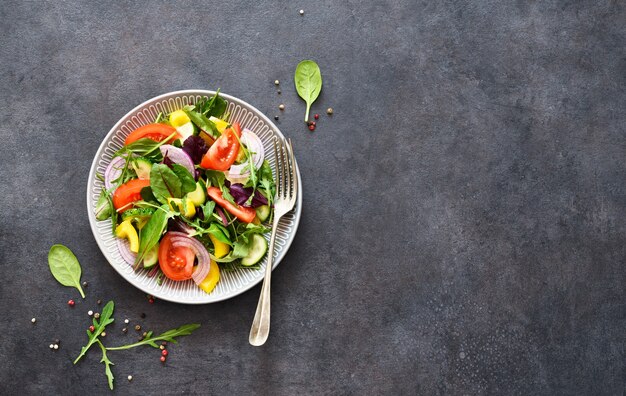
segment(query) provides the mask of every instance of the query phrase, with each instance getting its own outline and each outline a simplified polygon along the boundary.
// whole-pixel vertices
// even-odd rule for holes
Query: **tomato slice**
[[[173,138],[169,140],[173,143],[176,139],[180,139],[181,135],[176,131],[176,129],[169,125],[157,123],[152,123],[138,128],[129,134],[125,141],[124,145],[128,145],[138,140],[143,138],[147,138],[158,142],[162,141],[173,134],[175,134]]]
[[[142,188],[150,186],[150,180],[134,179],[119,186],[115,191],[112,198],[115,209],[120,213],[132,207],[131,203],[142,199],[140,192]]]
[[[240,220],[246,223],[251,223],[254,219],[256,215],[255,209],[232,204],[232,203],[228,201],[223,198],[221,190],[217,187],[207,187],[207,194],[219,205],[230,213],[235,216]]]
[[[241,136],[241,129],[238,123],[234,123],[231,128],[226,129],[216,141],[210,146],[209,150],[202,159],[201,164],[203,168],[223,171],[228,170],[235,161],[239,152],[240,146],[239,139]]]
[[[172,243],[172,234],[166,233],[160,242],[158,255],[159,265],[165,276],[174,281],[184,281],[192,278],[195,256],[191,248],[183,246],[174,247]]]

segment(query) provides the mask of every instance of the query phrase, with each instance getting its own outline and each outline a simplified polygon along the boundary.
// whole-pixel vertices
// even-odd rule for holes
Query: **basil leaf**
[[[134,265],[134,269],[137,270],[146,253],[153,248],[157,244],[161,237],[161,236],[167,225],[168,218],[171,216],[169,211],[164,210],[167,206],[164,205],[163,209],[158,209],[150,218],[146,224],[141,230],[139,236],[140,240],[139,249]]]
[[[180,180],[173,170],[166,165],[162,164],[153,164],[150,174],[150,186],[155,197],[162,203],[167,203],[167,198],[173,197],[174,198],[178,198],[182,197],[182,184]]]
[[[59,244],[55,244],[50,248],[48,256],[48,262],[50,270],[55,279],[64,286],[73,287],[78,289],[83,299],[86,298],[80,283],[81,273],[81,268],[77,259],[70,249],[63,245]]]
[[[322,87],[322,79],[319,67],[313,60],[304,60],[297,65],[294,78],[296,89],[299,95],[306,103],[305,122],[308,122],[310,108],[312,103],[318,98]]]
[[[216,140],[220,135],[220,134],[215,125],[215,124],[202,114],[195,111],[184,108],[183,110],[194,124],[204,131],[211,135]]]
[[[194,178],[188,170],[188,169],[181,165],[177,164],[172,164],[172,171],[174,172],[181,182],[181,187],[183,195],[189,192],[195,191],[196,187],[196,183]]]

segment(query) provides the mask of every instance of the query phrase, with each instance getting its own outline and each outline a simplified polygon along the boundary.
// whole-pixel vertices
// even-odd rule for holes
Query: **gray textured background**
[[[625,236],[626,15],[623,1],[479,2],[402,1],[250,2],[164,2],[141,6],[130,2],[37,2],[3,1],[0,5],[0,258],[2,269],[0,289],[0,394],[109,394],[97,350],[73,368],[71,361],[84,343],[88,309],[97,309],[96,299],[115,299],[117,322],[147,313],[142,325],[158,332],[188,322],[200,322],[203,328],[172,349],[165,368],[152,348],[112,353],[119,394],[205,393],[210,394],[623,394],[626,378],[624,359],[626,259]],[[269,342],[262,348],[249,347],[247,338],[260,287],[231,300],[207,306],[186,306],[158,301],[153,306],[107,264],[96,245],[87,221],[85,194],[89,166],[101,139],[121,116],[146,99],[175,89],[217,88],[248,101],[271,117],[281,102],[287,105],[278,125],[294,141],[303,177],[304,206],[297,238],[273,278],[273,324]],[[294,65],[308,57],[320,64],[325,87],[313,111],[335,108],[332,119],[323,114],[313,134],[301,122],[305,108],[292,87]],[[47,270],[46,254],[53,242],[66,244],[79,256],[88,285],[87,298],[71,310],[65,302],[78,294],[57,284]],[[110,346],[134,339],[115,324],[105,340]],[[54,338],[62,339],[61,350],[52,353],[47,347]],[[283,96],[276,95],[273,80],[282,80]]]

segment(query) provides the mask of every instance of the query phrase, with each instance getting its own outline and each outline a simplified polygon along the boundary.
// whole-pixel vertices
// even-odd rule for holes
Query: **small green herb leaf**
[[[75,359],[74,364],[76,364],[86,353],[94,343],[98,340],[98,336],[104,331],[107,325],[112,323],[114,320],[112,316],[114,309],[114,305],[113,301],[109,301],[103,308],[98,322],[94,320],[94,332],[87,331],[88,336],[89,340],[86,346],[82,347],[81,351],[78,357]]]
[[[219,131],[213,122],[209,120],[206,116],[193,110],[192,110],[186,108],[182,110],[187,114],[190,119],[197,127],[206,132],[214,138],[217,139],[220,135]]]
[[[307,104],[305,116],[305,122],[308,122],[310,108],[312,104],[319,96],[322,86],[322,79],[319,67],[313,60],[305,60],[300,62],[296,68],[294,80],[295,82],[296,89],[299,95]]]
[[[190,335],[194,331],[200,327],[200,324],[187,324],[175,329],[169,330],[157,336],[152,337],[152,332],[149,332],[146,338],[136,343],[115,347],[105,348],[110,351],[115,350],[123,350],[132,348],[143,345],[147,345],[151,346],[155,348],[160,348],[156,341],[165,341],[174,343],[178,343],[175,337]]]
[[[182,197],[182,184],[176,173],[166,165],[162,164],[153,164],[150,174],[150,186],[155,197],[163,204],[167,203],[167,198],[171,197],[176,198]]]
[[[48,262],[50,270],[55,279],[64,286],[73,287],[79,290],[82,298],[86,298],[80,283],[81,273],[81,268],[77,259],[70,249],[63,245],[57,244],[51,247],[48,256]]]
[[[105,220],[111,217],[112,210],[107,194],[108,194],[105,189],[102,189],[100,196],[96,204],[95,215],[97,220]]]
[[[104,363],[105,365],[105,373],[107,377],[108,384],[110,389],[113,390],[113,385],[114,377],[110,366],[114,365],[114,363],[108,359],[108,357],[106,353],[106,349],[99,339],[96,340],[96,341],[100,348],[102,352],[102,358],[100,362]]]

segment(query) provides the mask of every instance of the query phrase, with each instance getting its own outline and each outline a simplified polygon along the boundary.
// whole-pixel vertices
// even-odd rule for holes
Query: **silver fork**
[[[273,257],[276,233],[280,218],[293,209],[296,202],[298,191],[298,176],[296,168],[291,140],[286,145],[283,139],[274,137],[274,149],[276,161],[276,196],[274,200],[274,215],[268,253],[268,257],[265,275],[259,300],[249,336],[249,341],[252,346],[260,346],[264,344],[268,338],[270,327],[270,294],[271,276],[274,258]]]

